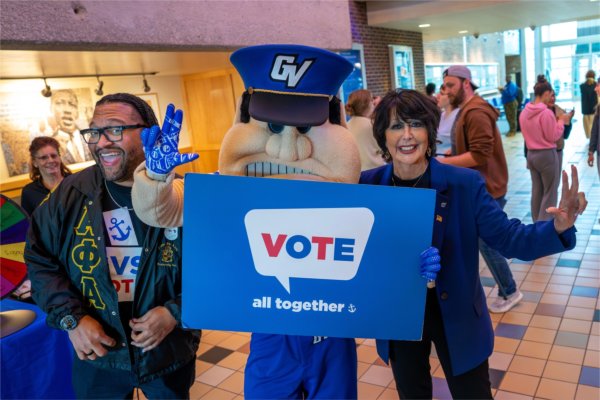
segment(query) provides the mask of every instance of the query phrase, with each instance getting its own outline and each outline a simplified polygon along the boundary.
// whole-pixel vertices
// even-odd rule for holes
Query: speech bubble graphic
[[[245,216],[245,225],[255,269],[261,275],[275,277],[290,294],[290,278],[341,280],[350,280],[356,275],[374,222],[374,214],[369,208],[311,208],[309,209],[257,209],[249,211]]]

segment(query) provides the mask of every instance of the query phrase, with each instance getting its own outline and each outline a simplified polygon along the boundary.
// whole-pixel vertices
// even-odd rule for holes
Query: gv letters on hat
[[[242,77],[246,89],[250,95],[249,112],[252,117],[261,121],[293,126],[318,126],[327,121],[329,114],[329,99],[335,96],[343,82],[353,70],[352,64],[340,55],[323,49],[299,45],[261,45],[243,48],[236,51],[231,55],[230,60]]]

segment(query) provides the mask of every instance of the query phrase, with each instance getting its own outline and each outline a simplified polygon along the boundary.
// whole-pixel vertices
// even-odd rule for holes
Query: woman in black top
[[[35,209],[46,197],[62,180],[65,176],[71,174],[71,172],[62,161],[60,157],[59,144],[54,138],[46,136],[35,137],[29,148],[30,156],[30,177],[32,181],[23,188],[21,198],[21,206],[30,216]]]

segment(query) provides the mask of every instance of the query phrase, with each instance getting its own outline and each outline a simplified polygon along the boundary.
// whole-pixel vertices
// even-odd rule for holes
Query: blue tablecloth
[[[70,399],[75,398],[71,385],[72,347],[66,332],[50,328],[45,323],[46,314],[36,306],[31,304],[5,299],[0,302],[0,311],[26,309],[34,311],[37,316],[34,322],[22,330],[0,339],[1,379],[1,399]]]

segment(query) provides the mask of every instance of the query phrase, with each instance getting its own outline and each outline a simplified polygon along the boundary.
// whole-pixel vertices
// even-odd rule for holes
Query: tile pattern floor
[[[572,251],[527,262],[514,259],[510,261],[510,267],[524,296],[523,301],[506,314],[491,314],[496,336],[494,352],[489,361],[494,397],[499,400],[508,399],[600,399],[600,312],[599,308],[600,270],[600,185],[596,168],[587,167],[587,143],[580,123],[575,125],[564,152],[564,169],[573,164],[579,168],[580,189],[585,192],[589,202],[588,209],[577,221],[577,245]],[[198,354],[196,382],[191,391],[191,399],[243,399],[243,371],[249,351],[250,334],[237,332],[205,331]],[[398,399],[391,371],[377,356],[373,339],[357,339],[358,359],[359,399]],[[523,155],[523,140],[520,133],[513,137],[503,138],[509,166],[510,181],[506,213],[530,223],[530,178]],[[431,360],[434,382],[434,398],[447,400],[450,396],[439,361],[433,356]],[[481,260],[481,277],[489,303],[496,297],[495,283],[483,260]]]

